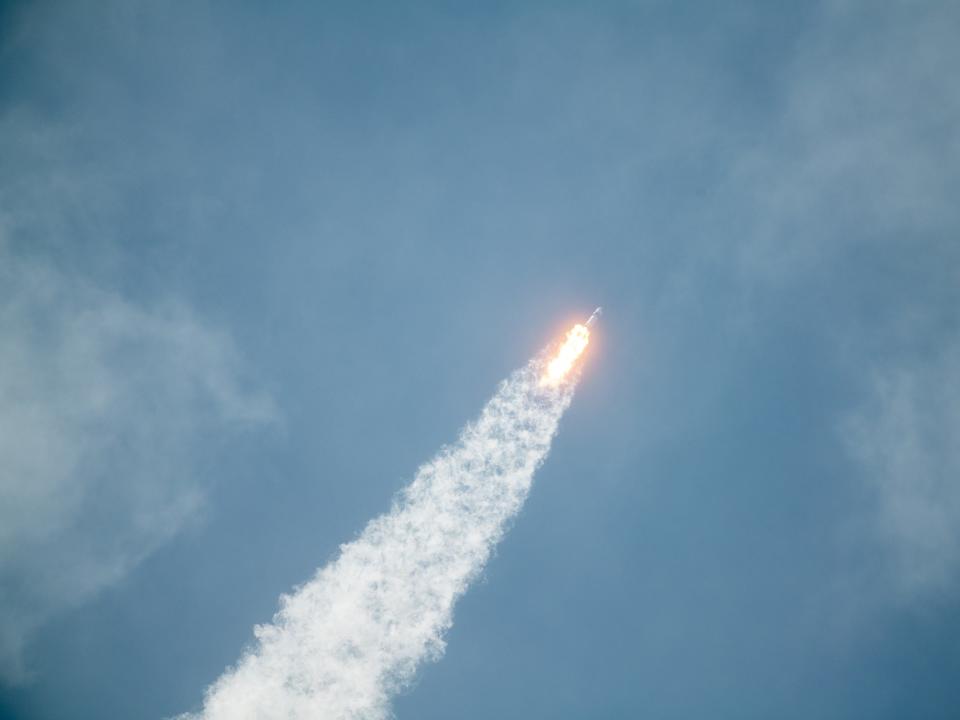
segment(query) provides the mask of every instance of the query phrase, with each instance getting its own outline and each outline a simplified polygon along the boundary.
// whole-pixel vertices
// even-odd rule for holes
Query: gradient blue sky
[[[98,3],[11,2],[0,11],[0,718],[31,720],[165,717],[191,708],[276,609],[277,598],[332,557],[483,404],[499,381],[572,321],[606,307],[581,386],[525,508],[480,581],[459,604],[445,657],[394,703],[397,718],[954,718],[960,703],[960,92],[960,8],[953,2],[248,3]]]

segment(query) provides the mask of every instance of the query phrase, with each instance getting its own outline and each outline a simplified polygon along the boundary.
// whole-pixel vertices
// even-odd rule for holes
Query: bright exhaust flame
[[[556,355],[549,363],[540,384],[556,385],[564,379],[589,342],[590,331],[586,325],[576,324],[567,334],[566,338]]]

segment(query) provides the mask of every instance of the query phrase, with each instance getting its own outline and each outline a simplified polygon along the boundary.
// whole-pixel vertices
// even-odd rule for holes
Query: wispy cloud
[[[952,80],[960,63],[960,49],[954,39],[960,26],[960,14],[954,5],[936,2],[890,3],[880,9],[873,3],[844,0],[824,3],[812,26],[803,33],[792,61],[785,66],[778,87],[779,116],[769,132],[744,154],[736,170],[735,184],[753,193],[752,225],[741,246],[740,257],[749,273],[781,279],[814,269],[856,244],[877,248],[933,241],[933,235],[960,223],[960,209],[955,201],[960,175],[960,87]]]
[[[115,285],[140,281],[129,269],[142,269],[148,240],[160,234],[141,190],[168,154],[162,142],[129,132],[146,124],[130,120],[141,106],[125,97],[119,73],[97,71],[86,50],[88,43],[138,53],[143,4],[105,4],[93,12],[73,12],[63,4],[40,3],[8,10],[2,51],[19,69],[0,97],[0,260],[0,680],[21,681],[29,674],[27,645],[34,631],[55,615],[86,600],[118,580],[195,515],[212,480],[199,472],[198,459],[221,430],[266,422],[275,414],[269,398],[247,387],[239,355],[229,336],[203,320],[165,288],[149,282],[141,295],[161,300],[135,300]],[[180,205],[164,214],[164,236],[177,232],[176,220],[190,211]],[[201,191],[180,194],[201,206]]]
[[[960,61],[960,13],[954,4],[933,2],[876,4],[845,0],[825,3],[782,78],[779,116],[771,134],[743,157],[733,183],[756,198],[749,229],[738,250],[738,264],[750,287],[818,286],[809,280],[821,272],[837,283],[830,292],[856,302],[836,309],[822,325],[833,337],[854,384],[868,377],[862,404],[846,411],[841,436],[877,503],[873,524],[894,561],[888,581],[913,593],[940,587],[960,574],[960,443],[960,354],[954,338],[960,291],[956,228],[960,222],[960,86],[954,80]],[[836,271],[849,266],[848,278]]]
[[[26,678],[23,650],[32,632],[52,616],[87,599],[114,582],[178,530],[199,508],[209,483],[193,466],[195,451],[206,435],[223,424],[250,424],[269,420],[274,412],[268,397],[248,391],[241,382],[238,356],[228,336],[203,324],[185,306],[171,303],[147,309],[54,268],[49,263],[15,254],[0,241],[0,677],[11,682]]]
[[[960,345],[956,343],[932,357],[896,367],[885,366],[873,371],[867,402],[847,418],[842,428],[848,448],[863,465],[864,477],[873,489],[877,505],[877,532],[889,542],[900,587],[909,593],[943,589],[955,583],[960,575]]]

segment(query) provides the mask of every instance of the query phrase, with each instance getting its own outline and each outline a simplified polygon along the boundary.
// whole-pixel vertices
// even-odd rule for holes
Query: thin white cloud
[[[863,465],[865,479],[873,490],[877,505],[877,532],[888,541],[901,588],[909,594],[946,588],[954,584],[960,575],[960,344],[955,344],[933,357],[894,368],[884,367],[873,372],[868,399],[843,424],[844,437],[850,451]]]
[[[846,302],[854,298],[866,308],[841,307],[821,325],[836,340],[837,356],[857,384],[867,373],[868,389],[861,404],[841,412],[841,440],[855,462],[856,478],[875,500],[868,542],[878,557],[890,558],[883,582],[916,597],[955,581],[960,571],[960,396],[960,356],[952,335],[960,293],[960,259],[955,232],[960,223],[960,85],[954,80],[960,63],[960,8],[955,4],[935,2],[893,2],[882,5],[858,0],[825,1],[808,27],[798,30],[795,49],[774,86],[778,109],[768,129],[746,148],[734,169],[717,211],[742,211],[745,196],[750,197],[743,233],[732,254],[749,313],[762,312],[761,296],[806,288],[818,293],[818,273],[839,284],[837,268],[850,267],[851,295],[833,284],[828,292]]]
[[[0,241],[0,678],[12,683],[27,677],[24,648],[33,631],[52,616],[87,599],[114,582],[183,526],[201,505],[209,480],[199,475],[193,465],[195,450],[208,432],[224,424],[248,424],[269,420],[274,412],[268,398],[245,390],[238,379],[238,358],[228,337],[200,323],[187,308],[173,303],[148,310],[43,263],[16,255]]]
[[[960,205],[955,201],[960,179],[960,84],[955,82],[956,67],[960,67],[960,45],[956,41],[960,18],[956,4],[929,2],[893,2],[878,8],[874,2],[825,2],[815,23],[799,36],[797,51],[779,79],[777,90],[781,110],[777,121],[742,158],[732,182],[737,191],[752,194],[751,225],[738,251],[742,265],[753,278],[764,277],[778,282],[814,271],[854,244],[880,249],[920,242],[931,245],[936,234],[960,225]]]

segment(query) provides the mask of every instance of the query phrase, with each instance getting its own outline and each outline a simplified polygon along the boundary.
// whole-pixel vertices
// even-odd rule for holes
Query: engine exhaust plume
[[[589,340],[589,327],[577,324],[555,351],[548,349],[503,381],[476,421],[465,426],[456,442],[420,468],[411,484],[400,493],[389,512],[371,521],[356,540],[341,546],[340,555],[305,584],[282,598],[273,622],[255,627],[256,643],[207,690],[202,709],[196,714],[180,716],[183,720],[381,720],[389,716],[389,697],[408,683],[421,663],[441,657],[455,602],[477,576],[527,496],[535,470],[544,461],[560,419],[571,400],[579,372],[577,361]]]

